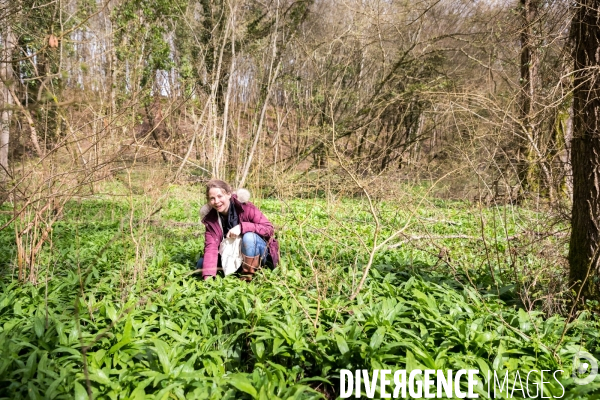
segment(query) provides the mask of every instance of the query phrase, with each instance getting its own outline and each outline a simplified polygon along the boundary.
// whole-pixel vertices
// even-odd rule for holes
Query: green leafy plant
[[[53,247],[40,254],[40,284],[18,284],[11,274],[12,256],[9,230],[0,231],[0,243],[8,249],[2,258],[3,274],[0,280],[0,398],[112,398],[284,399],[335,398],[338,389],[340,369],[479,369],[482,380],[476,391],[486,399],[487,371],[510,372],[547,369],[564,371],[565,398],[580,398],[598,389],[597,383],[579,388],[569,377],[573,355],[584,348],[598,356],[598,322],[587,313],[568,324],[563,317],[525,309],[511,288],[499,293],[492,282],[486,256],[470,241],[443,240],[453,260],[440,260],[435,246],[392,246],[377,254],[365,285],[354,300],[349,300],[368,255],[360,241],[368,242],[373,229],[367,210],[358,200],[346,200],[334,205],[318,200],[261,200],[260,207],[276,223],[282,250],[281,266],[275,270],[263,269],[251,285],[231,277],[204,282],[192,274],[195,256],[203,246],[196,214],[198,199],[181,188],[175,190],[151,224],[140,211],[146,199],[136,199],[136,210],[128,210],[128,203],[109,199],[67,204],[64,219],[55,225]],[[449,214],[455,223],[435,223],[435,234],[477,236],[477,215],[467,207],[444,204],[444,212],[434,207],[419,209],[420,216],[430,219]],[[411,215],[382,203],[382,226],[391,233]],[[146,220],[146,228],[135,230],[137,247],[122,220],[131,214],[139,225]],[[502,288],[512,283],[498,268],[497,282]],[[140,267],[146,272],[133,282],[129,270]],[[561,393],[560,385],[546,385],[547,395]],[[544,261],[533,257],[534,264]]]

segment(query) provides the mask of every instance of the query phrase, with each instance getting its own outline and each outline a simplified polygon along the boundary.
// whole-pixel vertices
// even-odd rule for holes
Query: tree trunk
[[[572,102],[568,109],[567,115],[560,123],[559,128],[562,134],[562,139],[564,142],[564,150],[561,151],[560,156],[563,172],[564,170],[564,187],[568,197],[571,201],[573,198],[573,180],[571,164],[571,144],[573,136],[573,106]]]
[[[13,100],[9,87],[14,80],[13,76],[12,59],[13,50],[15,43],[9,23],[4,27],[0,52],[0,79],[2,87],[0,92],[2,97],[2,106],[0,121],[0,183],[4,180],[3,178],[7,175],[8,167],[9,138],[10,136],[10,123],[12,114]]]
[[[581,289],[581,299],[600,299],[598,278],[600,273],[598,259],[600,232],[600,86],[598,69],[600,65],[600,0],[581,0],[576,7],[571,29],[573,44],[574,69],[573,138],[571,144],[571,156],[573,175],[573,192],[572,231],[569,250],[570,280],[576,289]]]
[[[522,193],[530,189],[531,148],[532,142],[537,138],[536,126],[533,119],[538,65],[538,58],[534,40],[533,24],[537,16],[538,4],[538,0],[520,0],[521,16],[522,23],[520,37],[521,44],[520,65],[520,85],[521,83],[520,108],[521,131],[519,142],[517,159],[518,165],[517,169]]]

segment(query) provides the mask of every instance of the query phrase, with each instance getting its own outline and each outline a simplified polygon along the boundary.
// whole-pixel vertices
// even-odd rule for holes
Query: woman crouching
[[[279,259],[279,246],[274,237],[274,228],[272,224],[256,206],[249,202],[250,194],[246,189],[239,189],[235,194],[229,185],[221,180],[210,180],[206,186],[207,204],[200,209],[200,216],[206,228],[204,255],[199,260],[196,267],[202,270],[202,275],[204,279],[215,276],[221,265],[219,251],[220,243],[224,238],[242,236],[241,250],[242,256],[242,264],[239,270],[244,280],[250,281],[258,268],[262,265],[268,264],[275,267]]]

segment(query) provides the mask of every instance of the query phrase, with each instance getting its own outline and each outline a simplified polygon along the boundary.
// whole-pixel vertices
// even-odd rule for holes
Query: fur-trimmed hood
[[[232,192],[232,200],[235,197],[237,201],[243,204],[249,201],[251,196],[249,190],[242,188]],[[209,204],[205,204],[200,208],[199,213],[200,219],[203,220],[208,214],[212,209],[212,208]]]

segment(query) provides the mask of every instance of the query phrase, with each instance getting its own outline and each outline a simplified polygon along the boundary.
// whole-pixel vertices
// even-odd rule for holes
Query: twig
[[[416,241],[426,239],[430,240],[457,239],[480,240],[483,238],[474,236],[458,234],[456,235],[435,236],[427,235],[415,235],[406,237],[406,239],[396,243],[388,246],[390,249],[399,247],[404,244],[412,241]]]

